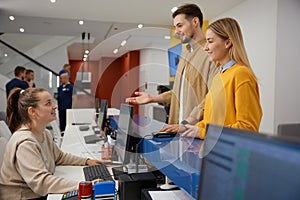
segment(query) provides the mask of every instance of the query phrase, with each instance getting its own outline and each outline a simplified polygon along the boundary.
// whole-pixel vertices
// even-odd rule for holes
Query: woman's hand
[[[184,126],[188,129],[182,133],[181,136],[182,137],[188,137],[199,138],[200,132],[200,127],[192,125],[187,124]]]
[[[92,183],[93,185],[99,182],[103,182],[105,180],[98,178],[93,180],[92,179]]]
[[[97,165],[102,163],[100,162],[102,161],[98,160],[87,159],[86,161],[86,165],[92,166]]]

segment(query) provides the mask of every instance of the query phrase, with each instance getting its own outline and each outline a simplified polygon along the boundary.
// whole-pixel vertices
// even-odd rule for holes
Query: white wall
[[[263,110],[263,116],[260,128],[260,132],[270,133],[274,133],[274,121],[275,89],[276,56],[276,46],[277,14],[277,0],[248,0],[244,2],[219,16],[217,18],[226,17],[233,17],[238,21],[242,29],[245,44],[249,59],[253,69],[258,79],[259,87],[260,87],[261,103]],[[214,21],[215,20],[210,20],[210,22]]]
[[[299,104],[300,100],[300,88],[299,90],[300,82],[300,68],[299,59],[300,53],[299,49],[300,45],[300,25],[299,21],[300,17],[300,0],[278,0],[278,16],[277,37],[276,60],[275,104],[275,116],[274,123],[276,126],[281,123],[300,123],[300,108]]]
[[[6,102],[7,98],[6,100],[6,89],[5,87],[6,83],[10,80],[9,79],[1,74],[0,75],[0,103],[1,101],[0,106],[0,111],[6,111],[6,104],[7,106]]]
[[[158,94],[157,87],[159,85],[168,85],[169,83],[169,75],[168,54],[166,49],[167,47],[166,45],[165,49],[157,48],[152,48],[144,49],[140,50],[140,82],[139,84],[143,91],[152,95],[156,95]],[[151,117],[152,117],[152,107],[153,103],[148,105],[144,105],[139,107],[139,114],[141,115],[145,115]],[[147,89],[146,87],[147,84]]]

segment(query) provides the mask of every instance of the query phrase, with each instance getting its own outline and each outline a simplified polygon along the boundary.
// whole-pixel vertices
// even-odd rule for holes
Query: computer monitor
[[[287,138],[271,136],[253,132],[234,129],[212,125],[208,125],[206,136],[204,143],[204,154],[200,177],[200,186],[198,192],[198,199],[205,200],[209,200],[222,199],[220,200],[245,199],[267,199],[278,200],[287,199],[292,200],[300,198],[300,142],[295,139],[291,140]]]
[[[173,77],[176,75],[176,72],[181,55],[182,51],[182,44],[180,43],[168,49],[168,57],[170,73],[170,76]]]
[[[95,98],[95,106],[96,118],[98,118],[99,110],[99,99],[97,98]]]
[[[166,108],[165,110],[164,106],[159,105],[155,105],[154,107],[153,105],[153,119],[158,121],[167,123],[168,114],[167,113]]]
[[[98,123],[97,122],[99,129],[101,129],[103,132],[104,130],[106,125],[107,117],[107,100],[103,99],[102,98],[100,106],[100,110],[99,114]]]
[[[130,163],[131,156],[135,151],[135,145],[136,141],[134,135],[133,137],[134,120],[133,122],[134,111],[134,107],[126,104],[121,104],[120,109],[120,113],[118,121],[118,127],[116,141],[114,149],[119,157],[122,163],[126,164]]]
[[[104,137],[106,136],[100,136],[100,131],[104,131],[106,126],[107,117],[107,100],[102,99],[101,102],[99,112],[96,118],[97,122],[97,126],[95,130],[94,128],[94,134],[90,135],[88,135],[84,136],[85,143],[88,144],[92,144],[96,143],[105,139]]]

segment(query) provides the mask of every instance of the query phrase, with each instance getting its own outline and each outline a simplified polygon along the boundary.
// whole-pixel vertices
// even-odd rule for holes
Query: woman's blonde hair
[[[207,28],[208,29],[209,29],[213,32],[219,37],[225,40],[230,39],[230,40],[232,44],[229,50],[229,53],[230,59],[236,62],[241,65],[243,65],[249,68],[252,72],[254,74],[249,61],[248,58],[244,44],[242,33],[240,27],[238,23],[235,19],[229,18],[222,18],[210,24]]]

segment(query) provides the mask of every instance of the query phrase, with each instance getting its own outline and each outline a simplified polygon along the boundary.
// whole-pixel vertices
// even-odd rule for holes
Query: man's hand
[[[180,124],[169,124],[171,125],[167,125],[160,129],[160,132],[183,132],[187,130],[184,125]]]
[[[34,83],[33,80],[29,80],[31,81],[27,81],[27,82],[29,86],[29,88],[32,88]]]
[[[139,104],[144,104],[151,103],[152,101],[152,97],[148,94],[144,92],[135,92],[135,95],[138,95],[135,97],[130,97],[126,99],[127,104],[128,103]]]

